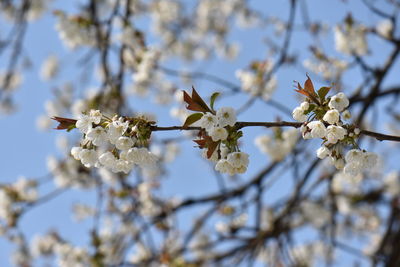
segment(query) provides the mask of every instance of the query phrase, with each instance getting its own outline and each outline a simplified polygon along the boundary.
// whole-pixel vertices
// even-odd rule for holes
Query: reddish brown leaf
[[[182,91],[184,92],[184,100],[187,104],[186,109],[194,111],[206,112],[206,110],[201,106],[193,100],[193,98],[189,96],[190,95],[185,92],[186,91]]]
[[[208,106],[200,96],[197,92],[193,86],[192,87],[192,100],[204,109],[205,111],[210,112],[211,112],[211,110]]]
[[[211,158],[212,155],[220,142],[211,142],[208,144],[207,157],[208,159]]]
[[[192,95],[193,96],[189,96],[189,94],[184,91],[184,100],[187,104],[186,108],[189,110],[195,111],[206,112],[211,112],[211,110],[201,97],[199,95],[193,87],[192,90],[193,88]]]
[[[305,83],[304,84],[304,88],[301,86],[299,82],[297,82],[297,91],[295,88],[295,91],[303,95],[304,95],[310,99],[318,105],[320,105],[320,102],[319,102],[317,93],[315,92],[313,84],[311,80],[307,74],[307,79]]]
[[[310,93],[311,95],[316,96],[316,95],[313,84],[309,76],[308,77],[308,73],[307,75],[306,73],[307,79],[304,85],[304,90]]]
[[[51,118],[52,119],[58,122],[59,122],[59,124],[55,129],[59,130],[70,129],[75,128],[75,125],[77,120],[67,118],[59,117],[56,116]]]
[[[198,140],[192,140],[199,145],[199,148],[204,148],[206,145],[206,140],[202,139]]]

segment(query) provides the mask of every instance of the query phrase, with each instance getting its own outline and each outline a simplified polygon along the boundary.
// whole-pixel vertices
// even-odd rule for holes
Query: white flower
[[[249,162],[249,156],[247,153],[241,152],[234,152],[229,154],[228,153],[227,159],[228,163],[234,167],[235,168],[247,167]]]
[[[84,115],[82,114],[78,120],[77,119],[76,126],[81,132],[86,134],[92,127],[92,123],[93,123],[90,117],[91,116]]]
[[[115,144],[118,139],[124,134],[128,127],[128,122],[114,121],[113,122],[109,124],[107,134],[108,132],[108,137],[111,144]]]
[[[245,92],[251,92],[253,87],[255,87],[257,78],[252,72],[244,70],[237,70],[235,73],[236,77],[241,81],[241,86]]]
[[[321,159],[323,159],[329,155],[330,154],[330,150],[325,146],[321,146],[317,151],[317,157]]]
[[[38,194],[37,187],[37,183],[33,180],[29,180],[22,176],[20,177],[19,177],[17,181],[12,185],[15,190],[17,193],[19,198],[24,201],[31,202],[37,200]]]
[[[54,249],[58,241],[56,235],[52,234],[47,234],[43,236],[41,236],[35,235],[32,240],[31,247],[34,256],[48,255],[49,257],[54,251]]]
[[[336,144],[337,142],[338,141],[344,139],[345,136],[347,132],[343,127],[332,125],[331,125],[327,127],[327,135],[326,133],[327,143],[330,144]]]
[[[349,104],[349,101],[347,97],[344,93],[341,92],[331,97],[330,101],[328,105],[331,109],[335,109],[339,111],[340,112],[347,108]]]
[[[384,184],[386,190],[385,191],[392,196],[396,196],[396,195],[400,194],[400,180],[399,173],[396,171],[392,171],[385,176],[383,180]]]
[[[344,172],[347,174],[355,175],[364,170],[366,170],[370,169],[376,165],[377,161],[378,158],[376,154],[371,152],[364,152],[358,149],[353,149],[349,151],[348,151],[345,157],[346,161],[346,164],[344,168]]]
[[[83,148],[79,154],[79,157],[83,165],[88,168],[95,166],[98,158],[97,153],[95,150],[84,149]]]
[[[376,27],[376,31],[382,36],[386,38],[390,38],[392,34],[393,30],[393,24],[391,20],[387,19],[386,19],[382,21],[378,23],[378,24]]]
[[[234,167],[225,159],[220,159],[215,166],[215,170],[220,172],[223,173],[228,173],[232,175],[234,174]]]
[[[351,119],[351,114],[349,110],[344,110],[342,113],[342,118],[345,120],[347,120]]]
[[[344,167],[344,173],[351,175],[356,175],[360,172],[362,171],[362,165],[356,162],[348,162],[350,163],[346,163],[346,165]]]
[[[12,91],[19,87],[21,84],[23,80],[23,78],[20,73],[14,72],[0,72],[0,83],[4,90],[8,91]]]
[[[89,115],[91,119],[95,124],[99,124],[101,120],[102,116],[101,112],[98,110],[90,110],[90,111]]]
[[[132,170],[133,166],[133,163],[126,160],[121,159],[117,159],[112,167],[111,171],[116,173],[120,172],[123,172],[127,174],[128,173]]]
[[[326,133],[326,128],[324,124],[320,121],[313,121],[309,123],[308,122],[307,127],[311,129],[311,134],[312,138],[321,138],[325,137]]]
[[[127,150],[131,148],[134,144],[134,142],[136,141],[129,137],[128,137],[123,136],[118,138],[115,144],[116,148],[120,150]]]
[[[337,26],[334,28],[335,36],[336,50],[343,53],[348,55],[355,54],[360,56],[366,54],[368,50],[368,47],[366,39],[366,32],[365,28],[361,25],[353,25],[350,27],[346,27],[346,30],[343,30],[343,28]]]
[[[300,130],[302,134],[304,140],[305,139],[312,139],[311,131],[310,130],[307,126],[303,125],[301,125]]]
[[[158,159],[157,156],[152,153],[146,148],[138,148],[134,147],[134,148],[129,149],[127,153],[127,159],[135,164],[144,166],[147,165],[151,165],[155,164]]]
[[[75,158],[73,159],[80,160],[80,153],[82,150],[82,148],[80,147],[72,147],[71,150],[71,155]]]
[[[268,154],[274,161],[280,161],[284,159],[293,149],[298,139],[298,131],[295,129],[289,129],[282,133],[280,138],[274,138],[270,136],[265,135],[257,137],[254,142],[257,147],[264,153]]]
[[[339,159],[335,159],[333,163],[336,168],[336,169],[340,170],[344,168],[345,164],[344,160],[341,158]]]
[[[208,159],[210,161],[214,162],[218,162],[219,158],[218,160],[218,153],[217,149],[215,150],[214,151],[210,158],[209,159],[207,155],[208,149],[203,149],[202,152],[202,156],[204,159]]]
[[[334,109],[331,109],[326,112],[323,118],[323,120],[330,124],[334,124],[338,123],[339,119],[339,115],[340,117],[338,110]]]
[[[222,140],[226,140],[227,136],[228,138],[228,133],[226,129],[221,127],[214,127],[216,128],[212,128],[209,132],[209,134],[214,142]]]
[[[233,127],[236,122],[236,113],[234,109],[230,107],[222,107],[216,112],[216,116],[218,121],[218,125],[221,127],[224,127],[228,125]]]
[[[95,145],[98,146],[104,145],[107,141],[108,137],[106,132],[104,128],[100,126],[98,126],[96,127],[91,129],[87,132],[86,137],[89,140]]]
[[[208,130],[213,128],[217,125],[218,121],[217,122],[217,117],[210,113],[205,113],[199,121],[199,125],[200,127],[205,129]]]
[[[90,115],[87,115],[81,114],[79,119],[78,120],[77,119],[76,126],[81,132],[86,134],[91,128],[92,130],[92,123],[99,124],[101,120],[102,116],[101,112],[98,110],[91,110],[89,114]]]
[[[352,149],[347,152],[345,158],[346,162],[361,162],[362,158],[363,158],[362,151],[358,149]]]
[[[99,162],[103,165],[108,168],[111,168],[116,163],[116,159],[114,155],[110,152],[109,151],[104,153],[99,157]]]
[[[304,110],[305,111],[307,111],[309,108],[309,102],[305,101],[300,104],[300,108]]]
[[[378,155],[372,152],[364,152],[364,168],[366,169],[370,169],[376,165],[378,160]]]
[[[301,107],[297,107],[293,110],[292,115],[295,120],[301,122],[305,122],[307,119],[307,115],[305,114],[305,110],[300,106]]]
[[[41,68],[41,72],[40,73],[41,77],[44,81],[48,81],[55,77],[57,74],[59,70],[59,63],[58,58],[54,55],[50,55],[44,62]]]

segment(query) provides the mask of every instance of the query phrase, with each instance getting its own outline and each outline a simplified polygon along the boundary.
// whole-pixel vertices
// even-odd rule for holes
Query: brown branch
[[[373,137],[378,140],[381,141],[387,140],[385,141],[391,141],[400,142],[400,137],[398,136],[388,135],[374,132],[366,130],[361,130],[360,134],[362,134],[368,136]]]
[[[274,127],[292,127],[299,128],[304,123],[298,122],[277,121],[279,122],[237,122],[235,125],[236,128],[239,129],[247,127],[253,127],[257,126],[269,128]],[[391,141],[400,142],[400,136],[396,136],[379,133],[366,130],[361,130],[360,134],[372,137],[380,141]],[[151,129],[153,131],[160,131],[183,130],[201,130],[201,127],[190,127],[176,126],[164,127],[156,126],[152,126]]]

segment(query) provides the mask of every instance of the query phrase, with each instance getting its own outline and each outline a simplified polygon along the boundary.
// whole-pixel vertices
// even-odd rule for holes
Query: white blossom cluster
[[[327,99],[329,100],[327,107],[320,109],[307,101],[304,102],[293,110],[293,118],[298,121],[305,122],[300,129],[304,139],[323,139],[323,144],[316,152],[318,158],[323,159],[329,156],[332,164],[338,169],[343,169],[345,173],[351,174],[355,175],[360,172],[372,168],[377,162],[377,155],[371,152],[367,152],[356,149],[349,150],[344,158],[342,154],[342,149],[344,145],[349,144],[356,147],[356,139],[360,133],[360,130],[349,125],[343,125],[341,118],[349,116],[349,111],[345,109],[349,106],[349,101],[347,97],[344,93],[339,93]],[[318,114],[320,118],[307,122],[309,114],[313,114],[314,119]]]
[[[29,3],[29,7],[26,11],[26,17],[28,21],[34,21],[40,18],[49,8],[53,0],[31,0]],[[10,21],[14,21],[18,19],[20,12],[26,8],[24,2],[18,1],[3,1],[6,3],[0,3],[0,11],[5,18]]]
[[[20,87],[21,84],[23,80],[23,78],[21,74],[17,72],[11,72],[1,71],[0,74],[0,86],[6,90],[7,91],[13,91],[19,87]]]
[[[52,125],[52,121],[50,118],[53,116],[64,116],[70,113],[70,109],[74,115],[78,116],[83,111],[83,107],[78,106],[80,102],[79,100],[74,102],[74,88],[71,83],[66,83],[62,85],[61,84],[60,88],[54,89],[56,99],[51,100],[47,100],[44,104],[44,108],[46,112],[38,117],[36,121],[36,125],[38,129],[43,130],[47,130],[51,129]]]
[[[116,173],[119,172],[129,173],[136,165],[143,167],[153,166],[157,162],[157,157],[142,145],[139,126],[133,125],[127,120],[121,117],[116,116],[112,119],[103,119],[103,115],[97,110],[92,110],[87,114],[82,114],[75,124],[78,129],[84,134],[84,138],[81,143],[81,146],[71,148],[71,154],[76,160],[80,160],[85,167],[104,167]],[[108,149],[111,145],[112,149]]]
[[[284,159],[288,154],[292,152],[292,151],[295,146],[298,139],[298,131],[295,129],[289,129],[282,132],[280,129],[277,129],[274,136],[267,135],[263,135],[256,137],[255,141],[255,145],[264,153],[268,155],[274,161],[280,161]]]
[[[245,26],[254,26],[259,20],[259,14],[250,8],[248,4],[240,0],[224,0],[218,1],[208,0],[200,1],[189,13],[180,2],[171,0],[158,0],[149,5],[149,9],[152,19],[152,27],[154,31],[168,47],[171,54],[180,56],[187,60],[202,59],[210,57],[215,51],[217,55],[230,59],[236,57],[239,49],[237,44],[229,42],[226,37],[230,30],[230,26],[232,20],[236,19],[239,24]],[[180,30],[178,36],[175,32],[178,27]]]
[[[55,13],[58,15],[58,22],[55,27],[59,34],[60,38],[67,47],[67,48],[72,49],[78,48],[80,46],[91,46],[95,44],[96,38],[94,29],[90,23],[89,19],[79,16],[69,16],[61,11]]]
[[[248,220],[248,214],[246,213],[242,213],[238,215],[237,215],[229,220],[229,222],[220,221],[216,223],[215,227],[218,233],[219,232],[221,234],[228,234],[232,231],[234,231],[241,228],[245,226]]]
[[[36,201],[38,197],[37,185],[35,181],[26,179],[25,177],[20,177],[17,181],[12,184],[6,185],[0,187],[0,222],[3,221],[9,226],[14,225],[18,217],[22,210],[23,206],[22,204]]]
[[[261,75],[257,70],[256,72],[248,70],[236,70],[236,76],[241,82],[241,87],[243,91],[252,95],[253,96],[261,96],[265,100],[269,100],[277,87],[277,78],[274,76],[267,78],[263,75]],[[262,71],[267,72],[272,68],[272,63],[269,63]]]
[[[59,71],[59,60],[57,56],[53,55],[49,55],[43,63],[40,71],[40,75],[43,81],[49,81],[56,77]]]
[[[244,152],[233,152],[228,154],[226,159],[221,159],[216,163],[215,170],[216,170],[222,173],[227,173],[232,176],[232,175],[246,172],[248,164],[249,164],[248,154]]]
[[[313,54],[312,58],[305,59],[303,62],[303,66],[308,69],[315,73],[319,74],[326,80],[334,81],[339,80],[343,73],[348,69],[349,63],[343,60],[338,59],[334,57],[331,57],[327,55],[321,50],[317,48],[312,49]]]
[[[204,129],[214,142],[222,141],[220,142],[219,149],[215,150],[209,160],[216,162],[215,169],[216,170],[222,173],[227,173],[230,175],[246,172],[249,161],[247,153],[241,152],[231,149],[226,142],[229,136],[229,129],[227,126],[233,127],[236,122],[236,113],[234,109],[230,107],[222,107],[216,111],[215,115],[208,112],[204,114],[198,122],[199,126]],[[207,150],[205,150],[203,156],[206,157]]]
[[[378,33],[385,38],[390,39],[393,33],[393,24],[391,20],[387,19],[386,19],[384,20],[383,20],[377,24],[376,29],[377,33]]]
[[[350,25],[346,24],[346,25],[339,26],[339,25],[334,28],[335,40],[335,46],[336,50],[344,54],[349,55],[355,54],[359,56],[364,55],[368,52],[368,44],[366,38],[366,28],[362,25],[356,25],[354,24]]]
[[[2,96],[1,98],[0,96],[0,114],[7,114],[11,113],[16,110],[16,106],[13,102],[10,96],[14,93],[15,90],[20,87],[23,81],[23,77],[21,73],[17,70],[10,71],[4,70],[0,70],[0,92]]]
[[[135,72],[132,76],[134,83],[132,87],[131,86],[131,91],[138,95],[146,95],[149,85],[153,83],[156,76],[154,70],[159,60],[160,56],[160,52],[156,49],[149,49],[145,51],[140,55],[141,59],[140,62],[136,66]]]

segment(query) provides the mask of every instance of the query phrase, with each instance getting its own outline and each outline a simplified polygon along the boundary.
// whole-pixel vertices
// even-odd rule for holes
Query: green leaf
[[[310,104],[308,110],[303,113],[307,115],[311,112],[314,111],[317,106],[314,104]]]
[[[183,125],[183,127],[187,127],[194,123],[202,118],[203,114],[204,113],[196,113],[189,115],[186,119]]]
[[[324,101],[326,96],[329,92],[331,88],[332,87],[321,87],[318,91],[318,95],[320,99],[323,102]]]
[[[216,92],[212,94],[210,100],[210,106],[213,111],[214,109],[214,103],[216,99],[220,94],[219,92]]]
[[[76,126],[74,123],[74,125],[70,125],[67,129],[67,132],[69,132],[77,127]]]

